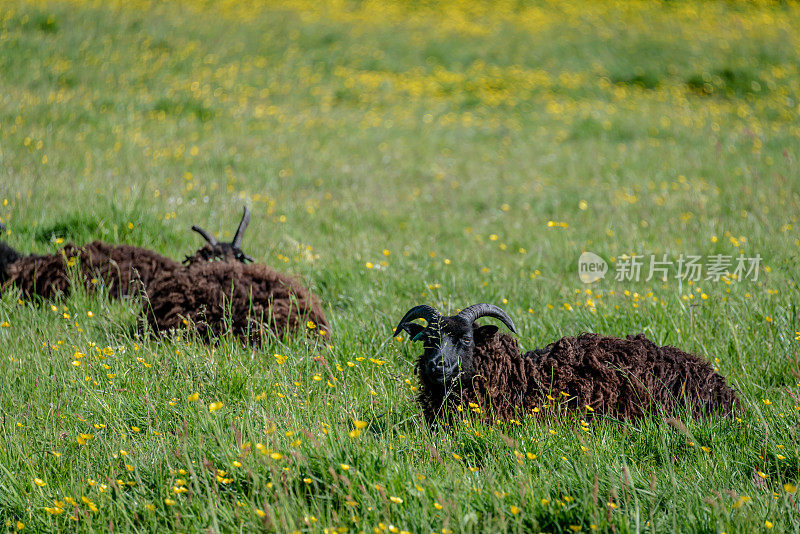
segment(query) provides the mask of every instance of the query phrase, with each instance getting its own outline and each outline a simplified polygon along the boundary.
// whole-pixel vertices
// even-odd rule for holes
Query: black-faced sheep
[[[70,289],[70,269],[79,264],[81,282],[87,290],[92,290],[101,284],[107,288],[111,297],[118,297],[141,294],[157,276],[168,276],[186,269],[180,263],[148,249],[127,245],[113,245],[98,241],[81,246],[69,243],[52,254],[39,255],[35,254],[23,255],[4,243],[0,243],[0,283],[4,287],[12,285],[20,288],[24,296],[29,297],[36,295],[49,299],[61,293],[68,294]],[[253,261],[240,250],[242,236],[249,220],[249,212],[245,206],[244,215],[232,243],[219,243],[205,231],[196,226],[191,227],[205,237],[209,243],[184,260],[190,265],[211,261]]]
[[[253,259],[241,250],[241,246],[244,232],[248,225],[250,220],[250,214],[249,210],[245,205],[242,219],[239,225],[231,243],[221,243],[211,234],[200,227],[195,225],[192,226],[192,230],[198,233],[206,240],[207,244],[200,248],[192,255],[186,257],[183,263],[191,266],[200,262],[215,261],[238,261],[244,263],[249,262],[253,262]]]
[[[3,285],[10,277],[9,268],[19,260],[21,256],[17,251],[9,246],[5,242],[0,242],[0,289]],[[0,221],[0,232],[5,232],[7,227]]]
[[[207,262],[196,264],[184,270],[156,278],[147,288],[149,306],[145,313],[149,325],[158,333],[191,324],[201,335],[218,335],[229,330],[236,335],[256,342],[263,337],[263,330],[270,331],[279,337],[301,329],[310,329],[322,334],[329,331],[328,324],[317,297],[296,278],[278,272],[263,264],[244,265],[238,262]]]
[[[704,359],[670,346],[657,346],[642,334],[621,339],[589,333],[574,337],[565,337],[545,347],[522,354],[515,338],[498,332],[497,326],[478,326],[474,321],[485,316],[497,318],[516,334],[512,320],[501,308],[488,304],[475,304],[452,316],[442,316],[431,306],[412,307],[401,320],[394,335],[406,330],[413,341],[422,340],[425,348],[415,367],[421,384],[418,399],[427,422],[431,424],[452,418],[458,411],[475,410],[500,419],[520,418],[549,402],[548,396],[567,399],[571,409],[623,418],[638,418],[650,412],[674,413],[686,407],[695,416],[702,414],[729,414],[739,406],[737,395]],[[411,321],[420,318],[427,320],[426,327]]]

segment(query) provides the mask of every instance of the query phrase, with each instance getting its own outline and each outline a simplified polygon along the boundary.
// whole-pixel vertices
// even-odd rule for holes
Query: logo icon
[[[596,254],[587,251],[582,253],[578,260],[578,274],[581,281],[586,284],[590,284],[604,278],[608,270],[608,265],[606,261]]]

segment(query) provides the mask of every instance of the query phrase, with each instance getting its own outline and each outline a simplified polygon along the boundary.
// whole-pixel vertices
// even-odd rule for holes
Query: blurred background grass
[[[103,507],[93,528],[112,520],[119,528],[230,529],[246,520],[267,529],[378,528],[392,523],[412,530],[619,528],[667,530],[748,531],[772,521],[784,530],[798,529],[796,503],[782,487],[799,479],[797,371],[798,175],[800,9],[792,2],[445,2],[81,1],[0,2],[0,219],[10,227],[6,240],[21,251],[49,252],[62,240],[123,242],[146,246],[178,259],[199,245],[192,223],[230,239],[244,203],[254,210],[244,251],[276,268],[301,274],[323,298],[337,337],[325,354],[331,364],[363,366],[345,391],[314,379],[320,349],[300,342],[257,352],[228,341],[215,348],[131,338],[138,305],[76,295],[52,310],[4,296],[0,313],[4,382],[5,516],[13,529],[19,519],[42,530],[67,523],[66,515],[49,519],[23,472],[37,468],[15,422],[40,423],[42,435],[74,442],[77,429],[47,415],[55,397],[62,415],[91,410],[124,429],[145,412],[162,414],[148,424],[178,441],[184,417],[197,423],[188,433],[198,452],[209,446],[224,459],[240,442],[226,422],[164,408],[203,386],[208,403],[221,397],[249,422],[238,429],[255,444],[268,417],[296,433],[328,424],[337,444],[328,446],[331,456],[371,458],[361,471],[360,522],[349,522],[337,483],[314,454],[295,460],[298,471],[317,469],[321,493],[309,498],[304,481],[274,498],[291,508],[284,521],[260,518],[262,487],[281,473],[256,469],[208,513],[201,505],[217,493],[184,503],[185,524],[163,500],[177,467],[147,439],[139,444],[153,474],[139,481],[141,494],[115,508]],[[431,460],[428,448],[443,437],[426,433],[413,404],[412,347],[385,342],[403,311],[423,301],[451,311],[482,300],[504,306],[517,323],[526,349],[584,330],[616,335],[638,332],[708,357],[742,391],[752,411],[743,429],[712,422],[696,430],[721,441],[718,459],[696,466],[692,456],[666,462],[681,434],[656,423],[632,437],[612,425],[596,429],[602,455],[587,461],[576,448],[572,470],[560,464],[561,453],[536,450],[543,464],[520,466],[513,455],[480,460],[510,446],[488,428],[480,435],[456,429],[454,451],[475,447],[471,462],[488,462],[478,474]],[[624,254],[762,256],[758,280],[678,284],[677,280],[614,283],[614,268]],[[157,372],[133,358],[118,363],[130,372],[98,383],[100,394],[85,399],[96,377],[83,381],[69,361],[90,342],[102,346],[147,347]],[[113,464],[113,447],[132,438],[123,429],[100,451],[86,452],[51,472],[66,488],[86,486],[93,463]],[[407,462],[455,502],[444,512],[411,501]],[[630,490],[619,478],[621,468],[637,471],[644,501],[614,509],[592,495],[596,479],[605,493]],[[588,249],[611,262],[606,280],[587,287],[577,277],[577,257]],[[387,430],[365,446],[351,444],[349,420],[379,417]],[[272,382],[295,388],[307,393],[306,403],[254,400]],[[539,424],[516,430],[534,439],[576,444],[568,421],[566,437],[553,437]],[[148,411],[139,382],[118,385],[140,373],[161,385]],[[401,507],[373,487],[389,480],[407,492]],[[516,484],[521,473],[527,485],[507,488],[524,513],[516,514],[492,492]],[[108,393],[139,409],[101,411]],[[295,355],[291,374],[271,357],[271,351]],[[413,436],[404,453],[387,452],[399,435]],[[571,501],[550,502],[567,488],[583,488]],[[769,486],[752,473],[774,463]],[[725,488],[754,498],[746,507],[724,492]],[[94,309],[94,327],[74,319]],[[690,466],[702,474],[683,479],[679,471]],[[458,483],[474,477],[482,492]],[[651,474],[665,484],[649,489]],[[144,502],[160,507],[150,517]]]

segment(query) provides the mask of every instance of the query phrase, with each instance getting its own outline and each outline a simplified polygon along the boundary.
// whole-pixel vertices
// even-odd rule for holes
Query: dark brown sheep
[[[329,330],[327,321],[316,296],[296,278],[278,272],[262,264],[245,265],[237,262],[208,262],[195,264],[184,270],[157,277],[147,288],[149,303],[146,316],[149,325],[158,332],[190,325],[202,335],[220,335],[228,330],[240,337],[256,341],[260,340],[264,329],[280,337],[287,333],[308,329],[327,334]]]
[[[68,294],[70,290],[70,269],[74,266],[79,270],[83,285],[88,290],[94,290],[100,283],[107,288],[110,296],[115,297],[137,294],[152,281],[156,274],[184,269],[182,265],[164,256],[149,250],[128,245],[111,245],[98,241],[79,247],[69,243],[53,254],[20,256],[6,268],[7,276],[6,285],[13,285],[20,288],[24,296],[29,297],[36,295],[49,299],[61,294]]]
[[[522,354],[515,338],[498,332],[497,326],[479,326],[473,322],[483,315],[498,318],[515,333],[513,322],[501,308],[487,304],[477,304],[449,317],[441,316],[431,306],[418,306],[409,310],[396,329],[395,336],[403,329],[415,340],[423,340],[425,348],[415,367],[421,383],[418,399],[427,422],[433,424],[467,410],[485,413],[487,418],[521,419],[535,409],[563,400],[574,410],[620,418],[638,418],[648,413],[659,412],[672,415],[688,408],[693,416],[718,414],[729,415],[740,406],[736,394],[706,360],[670,346],[659,347],[641,334],[623,339],[590,333],[560,339],[544,348]],[[419,318],[427,319],[427,328],[411,321]]]
[[[150,250],[129,245],[112,245],[99,241],[78,247],[71,242],[52,254],[40,255],[22,255],[4,243],[0,243],[0,283],[4,287],[12,285],[20,288],[24,296],[29,297],[36,295],[49,299],[59,294],[68,294],[70,289],[70,268],[79,266],[82,283],[87,290],[93,290],[99,285],[106,286],[111,297],[118,297],[141,294],[157,275],[167,276],[185,269],[180,263]],[[212,261],[253,261],[240,250],[243,233],[249,221],[249,210],[245,207],[243,217],[232,243],[219,243],[208,233],[196,226],[191,227],[205,237],[209,243],[184,260],[189,265]]]

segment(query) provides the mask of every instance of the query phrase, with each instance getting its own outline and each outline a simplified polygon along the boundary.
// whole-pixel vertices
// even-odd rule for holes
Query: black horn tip
[[[209,233],[199,226],[194,225],[190,228],[199,234],[212,246],[216,246],[218,243],[216,239],[213,235]]]
[[[236,248],[240,248],[242,241],[244,232],[249,224],[250,218],[250,213],[249,208],[245,205],[243,209],[243,215],[233,239],[232,246]]]
[[[436,309],[428,305],[418,305],[408,310],[401,320],[399,322],[394,334],[392,335],[397,336],[403,329],[403,324],[414,320],[415,319],[425,319],[429,325],[430,325],[438,321],[440,315]]]

